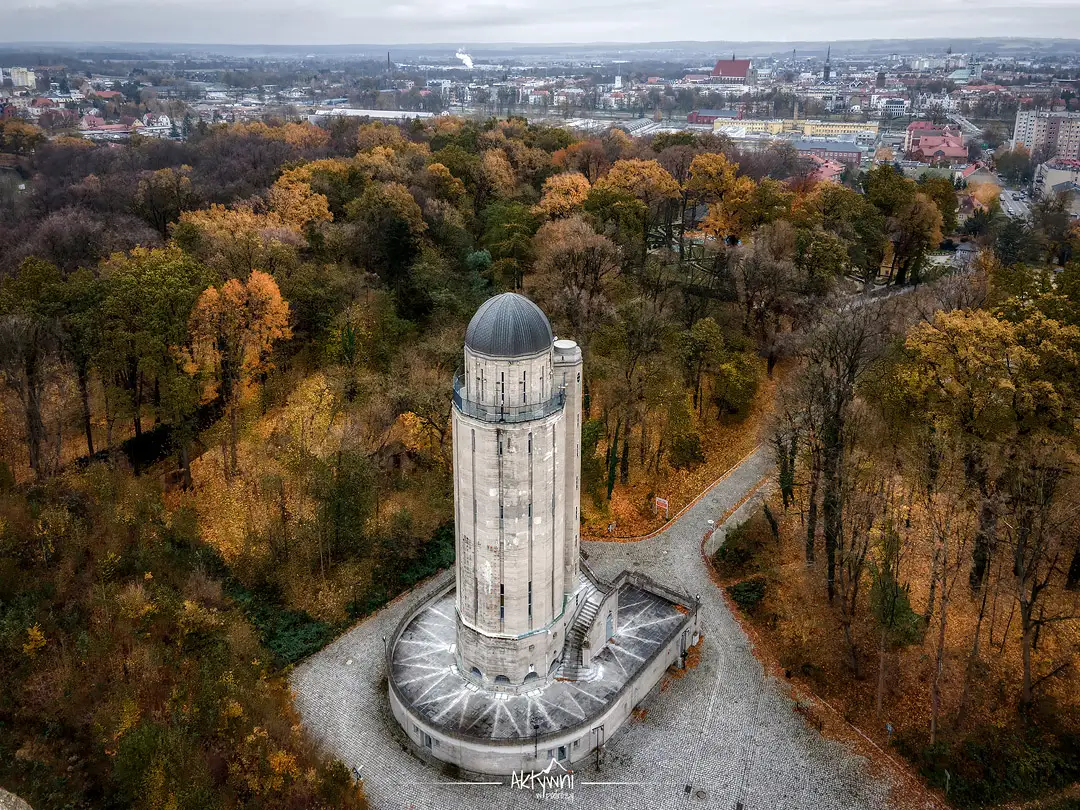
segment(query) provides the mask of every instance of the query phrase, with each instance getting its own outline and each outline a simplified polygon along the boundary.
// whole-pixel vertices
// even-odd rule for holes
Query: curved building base
[[[609,585],[596,585],[593,594],[579,605],[567,630],[561,658],[549,673],[507,691],[484,683],[457,668],[455,590],[452,582],[403,618],[388,646],[389,697],[394,716],[421,755],[474,773],[505,774],[547,766],[553,758],[568,767],[600,747],[627,720],[634,708],[658,683],[669,666],[683,666],[687,649],[699,641],[697,602],[665,588],[641,575],[625,572]]]

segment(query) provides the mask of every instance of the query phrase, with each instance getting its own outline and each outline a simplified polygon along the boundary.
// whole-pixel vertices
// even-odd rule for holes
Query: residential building
[[[1080,114],[1060,111],[1021,110],[1017,112],[1012,143],[1012,148],[1023,147],[1029,151],[1044,150],[1048,154],[1067,159],[1080,158]]]
[[[26,68],[18,67],[11,67],[8,72],[14,88],[35,88],[37,79],[34,71]]]
[[[1034,180],[1034,188],[1040,197],[1048,198],[1063,190],[1068,190],[1070,186],[1080,185],[1080,159],[1053,158],[1037,167]]]

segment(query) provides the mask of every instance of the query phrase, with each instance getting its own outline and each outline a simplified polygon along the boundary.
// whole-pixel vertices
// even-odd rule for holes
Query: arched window
[[[558,668],[560,662],[559,658],[555,658],[552,662],[549,671],[549,675],[555,673]]]
[[[482,681],[483,677],[482,672],[475,666],[471,668],[471,675],[477,680]]]
[[[494,683],[498,685],[509,685],[510,681],[508,677],[504,675],[497,675],[494,679]]]
[[[530,671],[524,678],[524,683],[529,683],[538,680],[538,673],[534,671]]]

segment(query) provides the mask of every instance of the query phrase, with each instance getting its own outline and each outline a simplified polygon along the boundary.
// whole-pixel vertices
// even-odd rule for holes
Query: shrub
[[[686,467],[692,467],[703,462],[705,458],[701,445],[700,436],[696,433],[684,433],[675,437],[672,444],[670,459],[671,466],[676,470]]]
[[[766,579],[761,576],[756,576],[727,587],[726,592],[744,613],[751,614],[755,612],[764,597],[766,589]]]
[[[895,744],[904,755],[913,761],[931,786],[948,789],[948,799],[960,808],[980,808],[1011,800],[1030,799],[1067,786],[1080,776],[1080,738],[1067,734],[1057,735],[1048,733],[1037,727],[1002,727],[985,726],[959,739],[938,741],[931,747],[924,731],[897,734]]]
[[[745,521],[728,531],[722,544],[713,555],[714,566],[722,576],[737,576],[757,570],[756,558],[769,534],[770,530],[762,513],[758,512]]]

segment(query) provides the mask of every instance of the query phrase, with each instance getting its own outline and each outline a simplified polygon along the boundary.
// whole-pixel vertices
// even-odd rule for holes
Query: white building
[[[8,72],[14,88],[35,88],[37,79],[34,71],[26,68],[18,67],[11,67]]]

